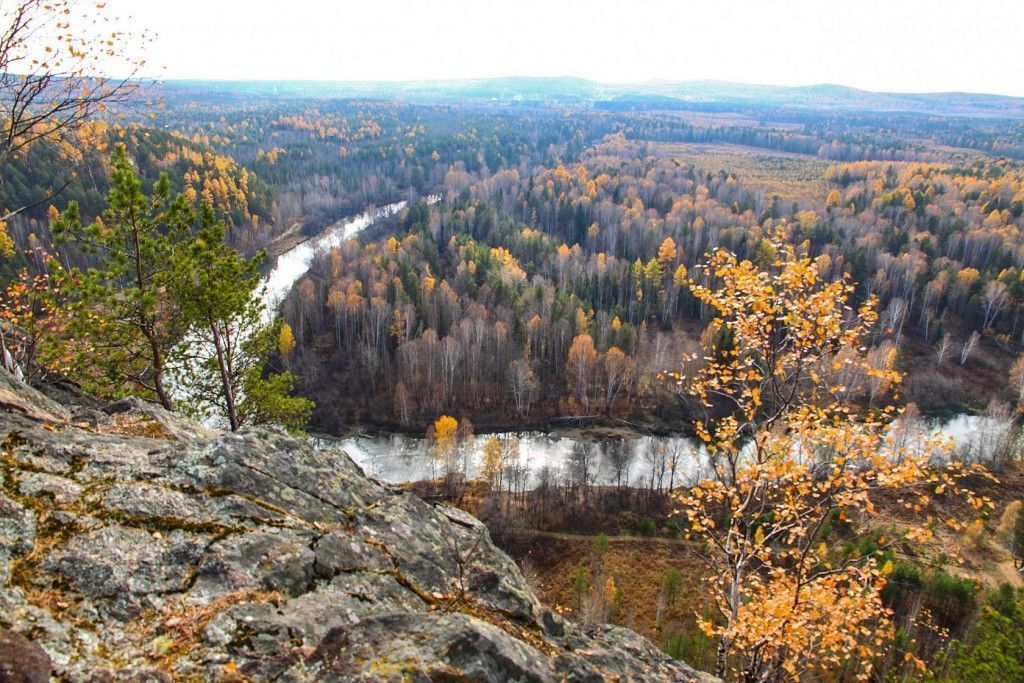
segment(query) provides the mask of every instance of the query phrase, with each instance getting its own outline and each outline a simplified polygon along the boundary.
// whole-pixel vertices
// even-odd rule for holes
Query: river
[[[380,207],[371,213],[367,212],[346,218],[332,225],[315,237],[305,241],[280,255],[271,271],[261,284],[263,293],[262,298],[266,314],[271,318],[276,316],[280,305],[295,284],[309,269],[316,254],[329,251],[373,224],[376,220],[396,214],[404,208],[407,202],[401,201]],[[431,197],[427,201],[432,203],[438,199]]]
[[[677,485],[693,484],[708,473],[709,463],[706,450],[692,438],[681,436],[654,436],[638,435],[617,440],[584,439],[578,436],[531,431],[499,434],[519,441],[519,466],[523,468],[528,488],[536,486],[542,479],[544,467],[555,478],[565,477],[572,449],[580,444],[589,443],[595,447],[593,470],[594,483],[600,485],[618,484],[645,487],[661,473],[662,485],[667,487],[670,474],[661,464],[674,457],[677,464],[673,483]],[[312,438],[315,445],[340,447],[370,475],[391,483],[403,483],[434,478],[440,474],[439,466],[431,454],[431,445],[426,439],[398,434],[384,434],[340,438],[321,436]],[[961,415],[947,420],[921,419],[902,438],[919,439],[942,436],[952,442],[954,458],[985,461],[995,453],[1009,446],[1013,437],[1013,421],[1011,417]],[[464,449],[466,472],[470,478],[478,476],[481,466],[483,444],[490,435],[476,435]]]
[[[594,483],[646,486],[662,467],[664,456],[674,457],[677,464],[674,479],[675,484],[692,484],[708,471],[707,453],[695,440],[683,436],[665,437],[636,435],[616,442],[534,431],[503,434],[518,441],[519,463],[528,487],[537,485],[545,470],[556,477],[564,477],[572,449],[583,442],[594,446]],[[395,434],[340,438],[321,435],[310,439],[315,446],[339,446],[369,474],[391,483],[402,483],[433,478],[440,474],[427,439]],[[280,255],[274,267],[263,283],[263,299],[268,315],[273,316],[293,286],[308,270],[317,254],[326,252],[358,234],[379,219],[399,212],[407,203],[401,201],[339,221],[320,234]],[[955,452],[963,458],[983,460],[1011,439],[1012,418],[962,415],[948,420],[919,420],[912,436],[943,435],[953,442]],[[462,449],[467,475],[474,478],[480,471],[483,443],[491,435],[478,435]],[[431,195],[426,201],[434,204],[440,197]],[[665,471],[662,484],[667,485],[669,473]]]

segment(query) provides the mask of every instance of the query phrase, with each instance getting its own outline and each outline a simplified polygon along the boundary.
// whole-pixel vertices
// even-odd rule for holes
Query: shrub
[[[893,566],[893,570],[887,578],[887,582],[882,591],[882,598],[885,604],[898,615],[906,614],[912,602],[913,597],[920,593],[925,582],[921,570],[910,564],[900,561],[896,561]]]
[[[590,582],[589,576],[586,568],[582,565],[578,565],[574,576],[573,585],[577,600],[577,609],[582,609],[583,598],[589,588]]]
[[[976,608],[976,597],[977,585],[973,580],[953,576],[941,568],[932,573],[925,587],[926,604],[939,625],[953,632],[967,621]]]
[[[641,517],[637,524],[638,531],[643,535],[649,536],[655,534],[657,530],[657,527],[655,523],[651,518],[645,517]]]
[[[704,669],[709,669],[713,666],[715,653],[715,643],[699,628],[695,626],[686,632],[670,631],[666,634],[664,650],[670,657],[684,661],[691,666]]]
[[[672,606],[679,593],[682,586],[682,582],[683,578],[681,573],[677,568],[672,568],[666,574],[663,585],[664,594],[667,605]]]
[[[625,510],[618,513],[618,525],[620,529],[627,532],[636,529],[640,520],[639,516],[634,512],[630,510]]]
[[[666,521],[665,526],[668,531],[670,536],[677,537],[681,535],[683,530],[683,526],[678,517],[671,517]]]

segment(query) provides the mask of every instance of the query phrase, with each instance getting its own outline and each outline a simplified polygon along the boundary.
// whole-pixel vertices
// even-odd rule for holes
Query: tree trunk
[[[165,367],[162,353],[159,345],[151,331],[147,330],[145,334],[149,342],[153,358],[154,388],[159,401],[163,408],[169,411],[173,410],[173,402],[171,397],[163,385],[163,378]]]
[[[729,646],[729,642],[726,637],[722,637],[719,641],[716,657],[716,675],[720,678],[725,679],[727,662],[727,657]]]
[[[220,374],[229,423],[231,431],[236,431],[241,427],[239,420],[229,364],[217,324],[211,320],[210,327],[218,362],[218,367]]]
[[[161,349],[155,334],[155,322],[142,310],[138,311],[141,329],[150,345],[153,363],[154,387],[162,407],[169,411],[173,410],[173,402],[163,385],[164,361]],[[134,259],[135,280],[140,292],[147,292],[143,271],[140,236],[140,230],[133,216],[132,241],[135,255],[128,257]]]

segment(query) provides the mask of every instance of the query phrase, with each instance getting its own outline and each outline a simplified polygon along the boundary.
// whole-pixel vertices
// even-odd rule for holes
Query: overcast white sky
[[[617,2],[607,0],[296,0],[110,0],[113,9],[152,29],[158,38],[149,55],[150,63],[163,65],[165,78],[379,80],[571,75],[607,82],[708,79],[789,85],[829,82],[882,91],[969,91],[1024,95],[1024,0],[866,0],[852,3],[829,0],[746,0],[742,1],[640,0]]]

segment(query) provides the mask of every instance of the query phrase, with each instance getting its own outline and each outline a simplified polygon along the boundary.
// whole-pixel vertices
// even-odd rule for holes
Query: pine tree
[[[289,372],[274,373],[263,376],[262,367],[253,367],[243,379],[244,398],[239,402],[239,415],[242,424],[273,424],[282,426],[294,432],[300,432],[308,422],[314,405],[312,401],[303,397],[291,395],[295,386],[295,377]],[[267,330],[273,332],[275,328],[271,327]],[[268,335],[266,339],[273,339],[272,335]]]
[[[944,674],[936,680],[959,681],[969,681],[979,683],[999,683],[1024,679],[1024,596],[1010,585],[1004,583],[990,594],[988,599],[962,640],[953,641],[943,664]]]
[[[247,423],[272,422],[293,429],[302,429],[313,405],[306,399],[288,396],[295,384],[292,375],[264,377],[264,360],[273,349],[277,326],[267,320],[264,307],[258,293],[260,264],[265,256],[262,251],[247,260],[227,245],[225,224],[216,219],[211,205],[203,203],[199,226],[185,248],[177,250],[175,268],[179,275],[169,292],[190,324],[189,338],[175,349],[176,388],[183,394],[184,409],[201,418],[217,412],[234,431]]]
[[[141,391],[157,398],[165,408],[172,408],[172,397],[166,385],[167,355],[184,336],[188,325],[177,306],[165,293],[175,280],[175,250],[183,243],[193,220],[193,213],[182,195],[172,196],[168,177],[162,174],[147,197],[122,144],[114,151],[108,206],[102,217],[83,227],[75,201],[53,222],[52,230],[59,241],[72,242],[97,260],[97,266],[86,270],[61,268],[58,258],[51,262],[56,278],[69,296],[70,337],[79,340],[73,365],[86,387],[103,395],[118,396]]]
[[[103,217],[83,227],[75,202],[53,221],[53,231],[60,241],[72,242],[96,258],[97,266],[85,270],[61,267],[54,259],[54,275],[70,305],[68,331],[74,351],[71,372],[90,389],[109,397],[141,392],[154,396],[169,410],[176,397],[184,410],[198,417],[221,416],[234,431],[245,424],[269,422],[300,430],[314,407],[307,399],[289,396],[296,383],[290,373],[266,374],[264,364],[281,336],[280,326],[269,322],[257,291],[262,253],[246,260],[226,244],[224,223],[216,219],[212,206],[204,202],[198,220],[185,195],[172,195],[166,174],[155,183],[150,196],[146,195],[123,146],[119,146],[113,157],[112,187]]]
[[[254,294],[258,282],[258,267],[263,254],[245,260],[225,244],[223,224],[215,220],[212,207],[205,202],[202,207],[200,228],[185,249],[180,250],[175,266],[180,276],[173,284],[172,297],[180,303],[183,315],[193,322],[188,341],[177,347],[175,356],[176,374],[186,410],[194,414],[202,414],[212,407],[222,410],[232,431],[241,426],[238,410],[240,387],[245,373],[259,359],[244,348],[260,318],[260,305]]]

